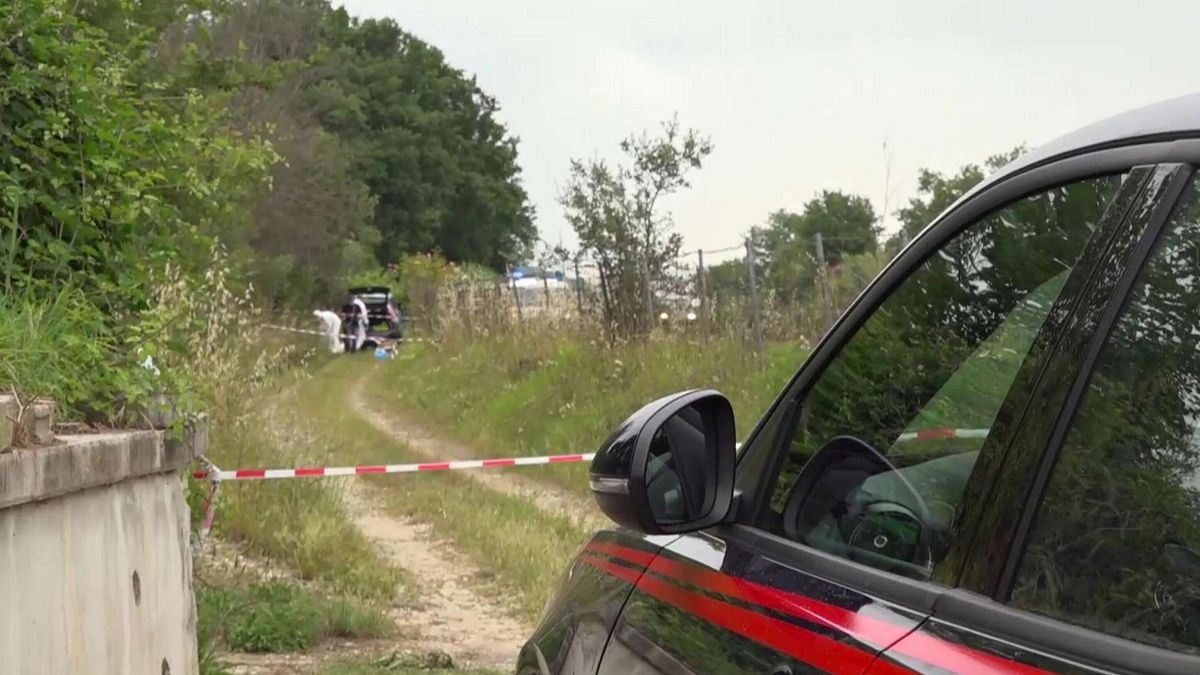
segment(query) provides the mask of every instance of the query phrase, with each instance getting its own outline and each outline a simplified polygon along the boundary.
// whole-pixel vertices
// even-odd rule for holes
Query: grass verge
[[[344,493],[338,484],[326,481],[292,480],[280,481],[230,482],[222,485],[215,528],[221,536],[246,543],[250,551],[286,564],[303,579],[320,581],[334,591],[376,601],[390,601],[407,582],[405,575],[387,562],[349,521]],[[335,454],[335,445],[315,425],[307,424],[281,400],[240,424],[212,429],[209,457],[220,467],[261,467],[298,466],[317,463]],[[206,489],[191,490],[191,499],[198,521]],[[304,381],[296,379],[281,396],[285,397]]]
[[[216,586],[201,584],[197,590],[197,610],[199,624],[214,627],[215,641],[231,650],[247,652],[286,652],[307,649],[327,638],[342,637],[348,638],[385,637],[395,633],[395,625],[378,608],[348,597],[324,594],[291,581],[271,580],[243,586]]]
[[[459,472],[441,472],[415,475],[369,476],[389,510],[433,524],[439,533],[453,538],[457,549],[469,555],[480,569],[495,576],[498,591],[517,599],[514,608],[531,621],[546,602],[563,568],[589,533],[564,518],[548,515],[524,500],[481,488],[477,482]],[[424,458],[389,435],[374,428],[348,408],[349,388],[385,364],[364,358],[344,358],[325,365],[298,392],[299,408],[307,418],[321,425],[330,438],[338,439],[336,459],[345,464],[378,464],[419,461]]]
[[[371,377],[370,393],[376,400],[421,415],[421,419],[434,422],[441,431],[489,455],[535,455],[593,451],[626,416],[644,404],[675,391],[694,388],[712,388],[724,392],[733,402],[741,436],[747,434],[806,356],[806,351],[794,343],[769,344],[760,361],[738,340],[726,337],[700,342],[676,335],[611,347],[569,335],[527,333],[445,343],[406,345],[396,360],[378,364],[380,371]],[[587,466],[578,465],[543,474],[547,479],[585,494]]]

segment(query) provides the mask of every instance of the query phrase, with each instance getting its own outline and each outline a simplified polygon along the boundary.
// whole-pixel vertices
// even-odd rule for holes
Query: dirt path
[[[483,584],[479,569],[453,550],[449,544],[436,538],[430,526],[380,512],[371,496],[371,488],[358,479],[351,479],[348,502],[353,520],[362,533],[376,544],[395,565],[410,572],[415,578],[419,594],[415,602],[405,602],[393,609],[392,614],[402,635],[413,635],[406,645],[416,653],[444,652],[453,656],[455,664],[511,671],[520,646],[533,630],[512,617],[500,600],[480,591]]]
[[[236,675],[281,675],[285,673],[314,673],[323,663],[351,658],[377,658],[391,654],[419,656],[442,653],[450,656],[456,666],[512,671],[520,647],[533,629],[514,618],[502,600],[484,591],[487,582],[479,569],[435,536],[431,526],[385,513],[378,507],[373,488],[359,478],[346,478],[346,503],[353,523],[391,563],[409,573],[414,581],[401,592],[389,612],[397,627],[396,640],[329,640],[306,652],[275,654],[228,653],[220,657]]]
[[[592,530],[608,526],[609,522],[590,499],[563,489],[508,471],[480,469],[462,472],[492,490],[517,497],[534,504],[542,511],[550,515],[567,518],[585,529]],[[482,456],[472,448],[437,436],[426,427],[396,411],[382,412],[371,405],[364,393],[365,378],[356,381],[350,391],[348,405],[359,415],[377,429],[399,440],[415,451],[433,460],[459,460],[476,459]]]
[[[315,672],[325,663],[353,658],[373,659],[394,654],[419,656],[441,653],[449,655],[457,667],[512,671],[521,645],[532,633],[532,627],[513,617],[503,599],[486,591],[488,580],[466,557],[457,553],[449,542],[437,537],[432,526],[383,511],[375,489],[360,478],[344,478],[344,496],[350,520],[392,564],[408,573],[412,578],[392,604],[389,614],[398,627],[396,639],[329,640],[306,652],[279,654],[228,653],[221,656],[232,672],[241,675],[274,675]],[[299,390],[294,383],[272,399],[269,410],[275,411]],[[375,415],[366,408],[358,406],[361,381],[354,391],[354,405],[362,416]],[[371,419],[372,425],[388,424],[380,419]]]

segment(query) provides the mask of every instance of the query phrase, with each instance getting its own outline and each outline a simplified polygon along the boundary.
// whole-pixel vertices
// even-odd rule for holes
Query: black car
[[[353,301],[356,297],[361,299],[367,310],[366,323],[366,338],[363,345],[364,349],[373,349],[386,340],[394,340],[402,337],[401,315],[390,288],[385,286],[365,286],[349,288],[349,296],[342,308],[341,316],[344,335],[353,335],[353,328],[356,321],[360,320],[359,311]],[[350,340],[347,340],[348,351],[350,349]]]
[[[1121,115],[1064,137],[1016,160],[962,197],[909,244],[841,317],[737,450],[731,404],[715,391],[689,391],[661,399],[634,413],[601,448],[592,464],[591,487],[600,506],[620,527],[596,534],[580,551],[518,662],[518,673],[1091,673],[1200,673],[1200,172],[1200,96],[1190,96]]]

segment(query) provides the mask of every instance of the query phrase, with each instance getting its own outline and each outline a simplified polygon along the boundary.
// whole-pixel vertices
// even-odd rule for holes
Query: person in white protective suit
[[[369,320],[367,307],[361,298],[357,295],[353,297],[352,302],[357,310],[357,320],[354,322],[353,331],[354,346],[353,351],[357,352],[361,349],[366,339],[367,327]]]
[[[331,354],[339,354],[343,352],[344,348],[340,338],[341,323],[341,318],[337,313],[325,310],[315,310],[313,314],[321,324],[321,331]]]

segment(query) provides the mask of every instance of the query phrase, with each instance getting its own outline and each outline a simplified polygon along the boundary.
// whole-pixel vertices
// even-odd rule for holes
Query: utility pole
[[[748,279],[753,315],[753,326],[756,351],[760,358],[763,350],[763,334],[761,310],[757,289],[755,255],[753,239],[753,234],[746,241],[746,258],[748,273]]]
[[[821,287],[825,323],[824,328],[827,330],[832,326],[835,320],[831,289],[828,282],[826,261],[822,233],[818,231],[815,235],[815,249],[818,268],[818,277]]]

